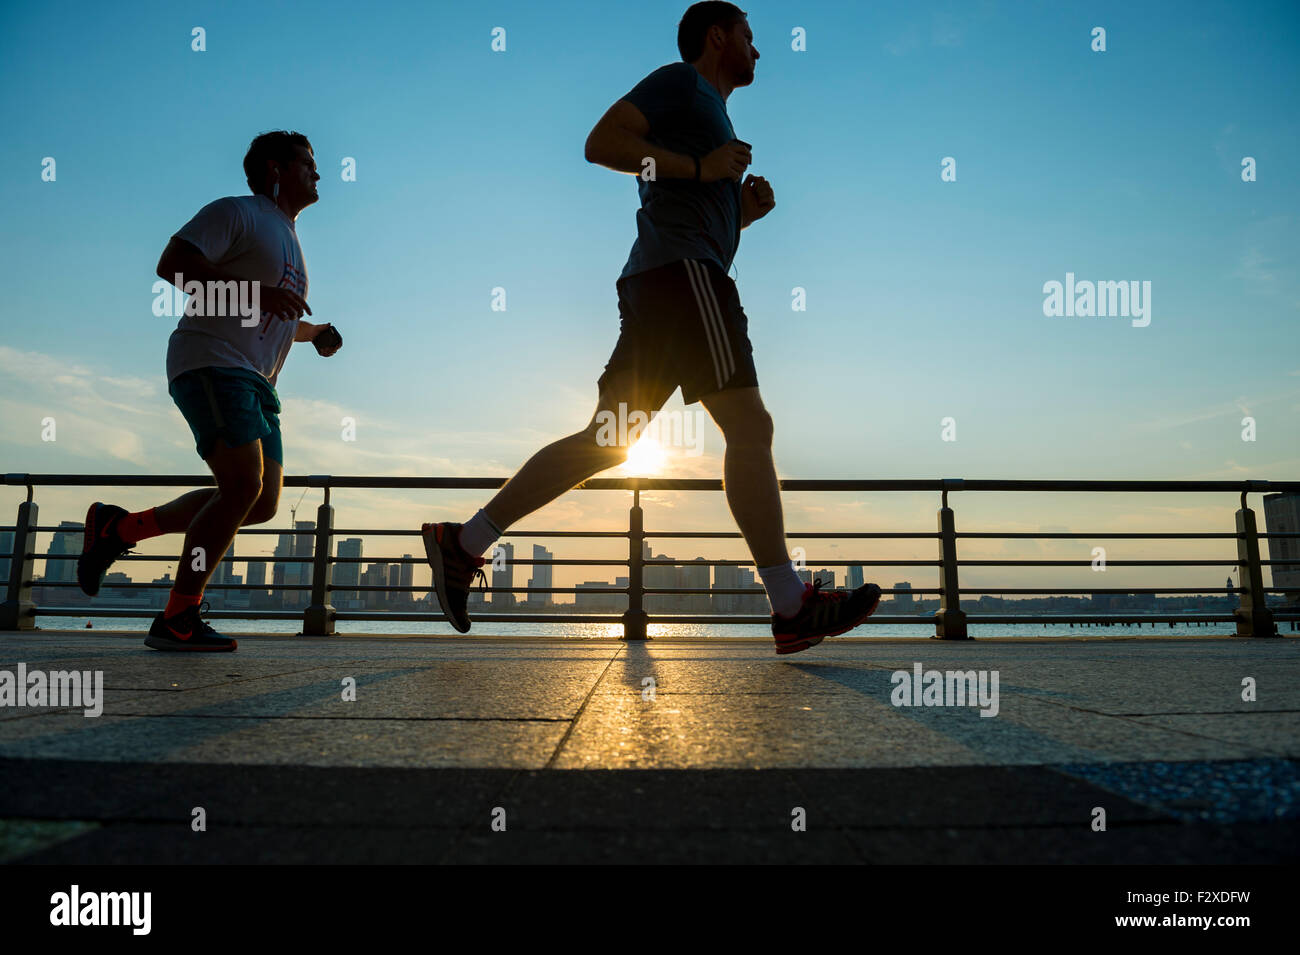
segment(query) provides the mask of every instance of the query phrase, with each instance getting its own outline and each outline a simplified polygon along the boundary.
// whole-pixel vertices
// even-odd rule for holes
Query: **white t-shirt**
[[[174,235],[193,245],[210,261],[238,279],[259,281],[262,287],[287,287],[306,299],[308,282],[303,255],[292,220],[268,197],[260,195],[221,198],[205,206]],[[259,373],[273,386],[294,340],[298,323],[263,312],[257,325],[244,326],[238,316],[183,315],[169,339],[166,363],[168,382],[187,371],[203,367],[240,368]]]

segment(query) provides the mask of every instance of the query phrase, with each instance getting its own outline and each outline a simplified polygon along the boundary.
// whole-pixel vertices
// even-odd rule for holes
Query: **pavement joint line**
[[[156,719],[215,719],[264,721],[269,719],[282,720],[339,720],[357,722],[496,722],[519,723],[523,722],[556,723],[572,721],[566,717],[436,717],[414,716],[333,716],[329,715],[307,716],[288,714],[266,714],[260,715],[238,714],[233,715],[206,713],[113,713],[108,715],[125,718]]]
[[[1248,710],[1194,711],[1168,711],[1141,713],[1107,714],[1124,717],[1180,716],[1184,715],[1205,716],[1222,715],[1245,716],[1270,715],[1300,713],[1300,710],[1292,709],[1264,709],[1255,708]]]
[[[619,647],[595,680],[572,719],[570,725],[561,738],[551,756],[542,769],[552,769],[559,756],[575,729],[590,701],[595,695],[606,675],[618,659],[626,653],[626,644]]]
[[[1219,743],[1227,743],[1251,751],[1256,756],[1277,756],[1276,752],[1258,747],[1257,745],[1203,734],[1180,728],[1142,722],[1146,718],[1171,714],[1157,713],[1130,715],[1107,713],[1085,707],[1044,698],[1032,697],[1046,703],[1077,712],[1112,719],[1116,719],[1148,729],[1154,729],[1175,733],[1195,739],[1208,740]],[[1274,713],[1280,711],[1268,711]]]

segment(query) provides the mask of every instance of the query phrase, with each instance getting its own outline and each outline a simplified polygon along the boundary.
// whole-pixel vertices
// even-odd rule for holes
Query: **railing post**
[[[19,505],[14,535],[13,549],[7,586],[6,598],[0,606],[0,631],[31,630],[35,625],[35,604],[32,598],[32,584],[34,577],[35,532],[31,529],[38,526],[38,507],[31,499],[31,489],[29,485],[28,500]]]
[[[1236,635],[1248,637],[1280,637],[1273,615],[1266,605],[1266,596],[1263,586],[1256,518],[1255,513],[1247,506],[1246,491],[1241,494],[1241,508],[1236,513],[1236,525],[1241,587],[1244,591],[1240,596],[1240,606],[1233,612],[1236,619]]]
[[[330,551],[333,509],[329,502],[328,486],[326,487],[325,500],[318,508],[314,543],[311,600],[304,613],[303,636],[319,636],[335,634],[334,608],[328,601],[329,588],[331,579]]]
[[[945,479],[943,483],[942,500],[938,515],[940,554],[940,607],[936,614],[936,639],[959,640],[971,639],[967,630],[966,614],[960,607],[954,512],[948,506],[947,496],[949,489],[960,489],[962,481]]]
[[[647,640],[647,615],[643,608],[643,543],[644,539],[643,522],[643,511],[639,502],[639,487],[633,486],[634,499],[629,515],[629,584],[628,607],[623,616],[623,640]]]

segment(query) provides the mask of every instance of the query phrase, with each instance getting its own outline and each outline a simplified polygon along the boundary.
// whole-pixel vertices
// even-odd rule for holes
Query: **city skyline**
[[[766,598],[752,568],[735,564],[701,565],[706,557],[682,558],[655,552],[648,541],[643,544],[643,560],[678,561],[676,566],[646,563],[644,585],[648,589],[702,589],[708,594],[646,594],[643,604],[648,613],[765,614]],[[334,556],[347,560],[332,564],[330,602],[337,611],[412,610],[424,605],[438,613],[434,592],[414,584],[414,570],[422,561],[408,553],[364,564],[362,538],[336,540]],[[239,559],[234,544],[222,559],[212,584],[240,586],[247,577],[251,592],[214,587],[207,596],[215,610],[304,609],[309,601],[306,591],[257,591],[269,562],[275,587],[303,585],[311,579],[301,571],[309,564],[296,564],[284,558],[312,556],[297,541],[314,541],[315,521],[297,521],[295,527],[280,534],[271,561],[244,561],[245,575],[233,573]],[[1098,610],[1214,608],[1221,599],[1235,600],[1231,576],[1221,588],[1206,587],[1204,593],[1165,597],[1158,594],[1116,593],[1005,598],[992,589],[987,595],[966,594],[963,599],[972,609],[985,610],[1021,603],[1025,609],[1060,608],[1072,601]],[[471,592],[471,603],[479,612],[498,613],[572,610],[593,613],[622,611],[627,598],[616,591],[629,585],[629,577],[617,576],[612,580],[582,580],[571,595]],[[551,586],[551,566],[513,563],[514,546],[507,540],[492,553],[492,588],[513,588],[515,567],[534,567],[528,588]],[[120,585],[140,582],[121,569],[105,575],[104,598],[111,605],[144,608],[162,604],[162,594]],[[1267,533],[1295,531],[1300,513],[1300,494],[1276,494],[1266,499]],[[885,597],[884,605],[893,613],[928,613],[937,607],[937,595],[914,594],[911,581],[896,581],[888,588],[899,592]],[[856,563],[843,568],[798,569],[797,574],[806,584],[819,579],[828,590],[844,579],[849,587],[860,586],[867,568]],[[44,558],[78,553],[81,534],[79,523],[62,521],[67,530],[51,532]],[[33,585],[75,582],[72,560],[51,560]],[[40,601],[53,606],[82,605],[86,599],[73,588],[42,591]],[[1300,586],[1300,566],[1293,570],[1279,569],[1278,587]],[[1293,540],[1278,540],[1277,560],[1295,556]],[[533,560],[549,560],[556,555],[542,545],[533,544]],[[162,591],[171,586],[171,569],[150,581]],[[410,589],[365,592],[348,589],[357,586]],[[711,593],[723,589],[748,589],[750,594]],[[0,533],[0,553],[12,547]],[[1286,597],[1269,595],[1270,602],[1281,604]],[[253,568],[259,568],[259,582],[253,583]]]

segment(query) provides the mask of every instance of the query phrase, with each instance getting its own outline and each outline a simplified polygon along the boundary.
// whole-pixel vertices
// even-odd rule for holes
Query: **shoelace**
[[[205,620],[203,620],[201,615],[210,612],[210,603],[204,599],[195,609],[195,617],[198,624],[204,634],[216,634],[215,629],[208,624]]]
[[[489,583],[485,573],[480,566],[474,570],[467,585],[467,590],[471,589],[476,581],[481,581],[480,591],[485,592],[489,587]]]
[[[463,553],[457,546],[454,551],[456,563],[455,571],[456,577],[464,579],[464,586],[467,591],[472,590],[476,581],[482,581],[482,586],[478,589],[485,590],[489,587],[487,576],[482,568],[485,561],[475,561]]]
[[[806,601],[810,603],[837,602],[845,600],[848,596],[844,592],[835,590],[827,591],[820,590],[824,583],[819,579],[816,579],[811,585],[811,589],[807,596]]]

